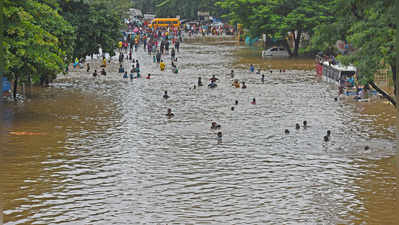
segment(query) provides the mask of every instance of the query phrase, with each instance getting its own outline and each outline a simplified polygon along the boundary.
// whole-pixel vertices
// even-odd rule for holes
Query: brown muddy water
[[[140,50],[134,57],[140,59],[143,77],[149,72],[153,73],[152,79],[123,80],[115,65],[108,69],[107,77],[93,78],[83,70],[74,72],[60,79],[51,87],[35,93],[34,98],[22,104],[2,104],[0,112],[0,210],[0,216],[6,225],[23,224],[376,224],[397,224],[399,220],[399,204],[398,176],[393,166],[396,149],[395,111],[387,105],[349,104],[332,100],[337,92],[335,87],[316,79],[314,71],[291,70],[280,74],[277,70],[282,61],[237,58],[235,51],[244,47],[228,45],[185,44],[179,55],[179,74],[161,72],[151,58]],[[272,65],[273,73],[266,73],[266,82],[262,85],[259,75],[248,72],[248,63]],[[218,87],[214,89],[204,87],[190,90],[200,76],[206,82],[211,75],[218,75]],[[236,89],[231,86],[230,70],[234,64],[236,78],[247,82],[248,89]],[[222,125],[223,139],[220,144],[210,126],[212,120]],[[308,120],[309,128],[295,131],[295,124]],[[176,116],[171,119],[165,118],[166,109],[171,107]],[[331,141],[324,143],[323,137],[328,129],[332,131]],[[171,97],[168,101],[161,98],[165,89]],[[301,61],[284,61],[284,64],[305,64]],[[240,101],[233,112],[231,108],[236,100]],[[249,104],[255,96],[258,105]],[[31,132],[19,135],[10,132]],[[284,129],[289,129],[291,134],[284,134]]]

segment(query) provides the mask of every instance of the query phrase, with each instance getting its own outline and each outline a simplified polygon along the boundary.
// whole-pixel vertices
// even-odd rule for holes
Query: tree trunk
[[[14,101],[17,101],[16,97],[17,93],[18,81],[18,76],[19,75],[15,74],[14,86],[13,91],[13,95]]]
[[[396,107],[397,107],[397,105],[394,97],[393,97],[389,95],[384,91],[377,86],[374,82],[375,81],[369,81],[368,83],[379,93],[383,95],[383,97],[387,99]]]
[[[285,48],[286,48],[288,52],[290,57],[294,56],[293,55],[293,54],[290,47],[289,42],[289,40],[285,40],[287,41],[284,41]]]
[[[296,36],[294,35],[295,40],[294,38],[295,44],[294,49],[293,56],[296,56],[294,57],[298,56],[298,51],[299,47],[302,34],[302,31],[299,30],[297,31],[298,33]]]

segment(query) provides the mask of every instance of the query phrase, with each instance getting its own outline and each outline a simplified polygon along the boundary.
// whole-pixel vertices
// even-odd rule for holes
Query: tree
[[[4,30],[5,58],[5,69],[9,77],[14,79],[14,99],[16,99],[16,92],[19,80],[24,80],[30,82],[30,80],[38,80],[44,76],[53,76],[63,70],[64,66],[64,61],[67,56],[68,48],[72,41],[73,28],[52,8],[45,4],[32,0],[21,1],[3,0],[4,5],[3,9],[5,24]]]
[[[62,10],[61,13],[67,21],[68,21],[75,27],[77,36],[76,37],[75,47],[73,52],[73,56],[79,58],[83,58],[86,56],[97,53],[100,46],[105,52],[113,53],[114,49],[116,49],[117,42],[122,38],[121,30],[123,25],[122,21],[128,10],[127,10],[131,5],[125,0],[120,0],[112,2],[104,0],[99,0],[87,2],[79,1],[60,1],[59,3]]]
[[[315,34],[312,39],[312,47],[318,49],[329,52],[333,51],[332,44],[339,40],[343,40],[349,43],[355,50],[350,54],[343,55],[338,58],[343,64],[352,64],[357,67],[359,76],[360,82],[364,84],[369,84],[378,90],[394,104],[396,104],[392,97],[388,96],[376,86],[373,79],[375,74],[381,70],[390,69],[395,89],[394,93],[398,94],[397,77],[397,69],[396,62],[397,58],[395,45],[396,41],[396,24],[394,23],[397,12],[395,9],[395,0],[374,1],[370,0],[359,1],[357,0],[334,0],[334,11],[337,15],[335,19],[329,23],[320,25],[315,28]]]
[[[271,38],[281,41],[287,48],[291,56],[298,56],[298,51],[301,38],[304,33],[312,34],[314,27],[327,21],[332,20],[333,15],[328,14],[332,4],[332,0],[303,0],[299,1],[293,0],[225,0],[218,3],[221,7],[229,10],[229,12],[226,16],[236,23],[240,23],[249,30],[249,35],[258,37],[265,33]],[[294,43],[293,49],[291,51],[289,43],[288,34],[290,33]]]

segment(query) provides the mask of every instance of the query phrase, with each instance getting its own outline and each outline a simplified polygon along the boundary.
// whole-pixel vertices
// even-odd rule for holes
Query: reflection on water
[[[235,70],[236,78],[247,82],[248,89],[233,89],[228,74],[234,58],[233,46],[221,46],[188,44],[179,55],[180,74],[161,73],[150,57],[141,52],[134,57],[139,59],[144,74],[153,72],[152,79],[122,80],[120,74],[109,72],[107,77],[93,80],[89,74],[73,74],[37,94],[36,98],[24,104],[3,106],[0,111],[3,119],[0,128],[0,194],[4,207],[5,224],[145,224],[203,223],[224,224],[393,224],[399,220],[397,213],[398,182],[392,167],[395,152],[393,114],[389,109],[383,112],[333,101],[336,89],[316,80],[313,72],[288,71],[280,74],[276,71],[267,75],[265,85],[257,75],[249,73],[239,61]],[[205,82],[211,75],[217,75],[220,80],[217,89],[202,88],[190,90],[200,75]],[[209,130],[212,120],[222,124],[223,142],[218,145],[215,132]],[[27,131],[49,134],[44,136],[12,136],[9,132]],[[301,123],[306,119],[311,127],[295,131],[295,123]],[[322,141],[327,129],[333,131],[330,143]],[[176,116],[172,119],[165,118],[166,108],[172,108]],[[162,99],[163,90],[168,90],[171,99]],[[229,110],[235,100],[240,101],[233,111]],[[283,133],[286,128],[292,130],[288,136]],[[254,96],[258,105],[249,104]]]

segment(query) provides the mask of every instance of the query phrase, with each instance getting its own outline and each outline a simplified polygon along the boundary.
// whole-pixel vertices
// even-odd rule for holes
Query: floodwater
[[[235,55],[236,46],[224,45],[186,44],[178,55],[179,74],[161,72],[151,58],[140,51],[134,57],[139,59],[143,77],[149,72],[153,73],[152,79],[123,80],[121,75],[116,73],[118,65],[113,65],[107,76],[94,79],[82,69],[58,80],[52,87],[34,93],[33,98],[24,103],[1,105],[0,142],[0,210],[0,216],[6,225],[23,224],[376,224],[396,224],[399,219],[399,204],[398,175],[395,169],[395,111],[387,105],[376,107],[363,104],[349,104],[343,101],[335,102],[336,88],[315,78],[314,71],[291,70],[281,74],[278,70],[265,72],[267,81],[263,85],[258,75],[250,73]],[[191,90],[200,75],[206,84],[211,75],[218,75],[218,87],[214,89],[203,87]],[[230,70],[234,64],[236,78],[247,82],[248,89],[236,89],[231,86]],[[220,143],[210,127],[212,120],[222,125],[223,139]],[[308,120],[309,128],[295,131],[295,124]],[[323,138],[327,130],[332,130],[331,142],[325,143]],[[168,107],[176,114],[174,118],[168,119],[165,114]],[[162,99],[164,89],[172,97],[167,100]],[[236,100],[240,101],[234,111],[230,110]],[[273,64],[273,60],[265,60],[264,65]],[[249,104],[255,96],[257,105]],[[284,129],[289,129],[291,134],[284,134]]]

